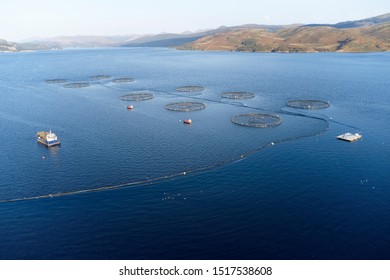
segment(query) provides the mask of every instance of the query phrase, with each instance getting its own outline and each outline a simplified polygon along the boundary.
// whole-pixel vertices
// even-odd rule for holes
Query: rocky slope
[[[14,52],[19,51],[19,48],[17,44],[8,42],[6,40],[0,39],[0,52]]]

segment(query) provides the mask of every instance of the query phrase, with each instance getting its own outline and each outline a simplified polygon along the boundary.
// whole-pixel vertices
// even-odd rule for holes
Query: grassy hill
[[[305,25],[308,26],[326,26],[338,28],[353,28],[366,27],[383,23],[390,22],[390,13],[389,13],[382,15],[365,19],[350,21],[341,22],[336,24],[317,24]]]
[[[303,26],[287,28],[274,32],[270,32],[263,29],[238,29],[204,37],[194,42],[178,47],[178,49],[197,50],[223,50],[236,51],[259,52],[367,52],[390,51],[390,22],[386,22],[366,27],[352,28],[339,28],[328,26]]]
[[[234,26],[230,27],[222,26],[218,28],[204,31],[187,33],[178,34],[172,33],[166,33],[153,35],[143,36],[134,40],[132,40],[120,46],[124,47],[174,47],[193,42],[197,40],[206,36],[218,34],[229,31],[234,30],[238,28],[244,28],[253,29],[251,28],[263,29],[272,32],[286,28],[288,26],[278,25],[266,25],[246,24],[248,25]]]
[[[390,51],[390,13],[383,15],[360,20],[340,22],[336,24],[282,25],[264,25],[250,24],[228,27],[224,26],[214,29],[202,31],[177,34],[167,33],[141,36],[137,35],[117,36],[65,36],[53,38],[31,40],[23,43],[11,43],[0,39],[0,51],[15,51],[49,49],[58,49],[71,47],[175,47],[179,49],[194,50],[216,50],[258,52],[367,52]]]

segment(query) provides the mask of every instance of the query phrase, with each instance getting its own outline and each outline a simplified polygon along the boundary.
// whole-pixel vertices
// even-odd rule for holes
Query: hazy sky
[[[49,37],[61,35],[114,35],[193,31],[201,29],[214,28],[224,25],[229,26],[251,23],[262,24],[322,23],[335,23],[340,21],[360,19],[390,12],[390,0],[328,0],[324,1],[306,0],[257,0],[165,0],[161,1],[151,0],[128,1],[124,0],[66,0],[62,1],[50,0],[0,0],[0,38],[12,41],[33,37]]]

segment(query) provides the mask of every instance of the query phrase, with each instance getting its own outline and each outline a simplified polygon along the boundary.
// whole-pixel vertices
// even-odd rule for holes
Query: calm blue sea
[[[390,259],[390,53],[358,54],[327,53],[315,54],[277,54],[181,51],[153,48],[119,48],[115,49],[75,49],[26,53],[0,53],[0,259]],[[261,113],[279,115],[283,124],[272,128],[255,128],[239,126],[230,121],[233,116],[246,113]],[[305,110],[286,107],[287,101],[295,99],[316,99],[330,102],[330,107],[322,110]],[[194,112],[173,112],[165,109],[166,104],[184,101],[205,102],[206,109]],[[61,146],[48,149],[36,142],[35,132],[54,131],[62,141]],[[255,93],[255,99],[231,100],[220,97],[225,91],[246,91]],[[70,82],[90,82],[92,86],[83,88],[65,88],[63,84],[46,84],[47,79],[66,79]],[[153,93],[155,98],[145,101],[122,101],[121,96],[140,91]],[[362,133],[362,140],[351,143],[336,140],[336,136],[345,132]],[[176,92],[177,86],[204,86],[204,91],[196,93]],[[113,83],[113,79],[128,77],[136,80],[130,83]],[[94,75],[110,75],[106,80],[92,80]],[[193,120],[193,125],[185,125],[181,122],[189,117]],[[126,105],[134,105],[134,110],[127,110]]]

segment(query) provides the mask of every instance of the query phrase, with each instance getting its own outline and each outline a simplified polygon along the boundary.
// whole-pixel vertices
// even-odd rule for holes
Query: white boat
[[[358,134],[360,133],[354,133],[356,134],[351,133],[347,132],[349,133],[345,133],[338,136],[335,138],[342,140],[350,142],[356,141],[360,139],[361,137],[362,139],[362,135]]]
[[[48,132],[43,131],[37,132],[37,141],[42,144],[48,147],[58,145],[61,143],[56,134],[54,133],[51,130]]]

